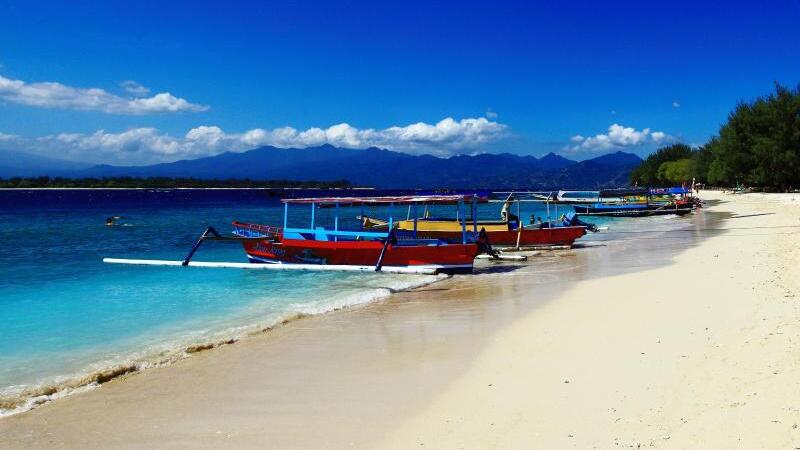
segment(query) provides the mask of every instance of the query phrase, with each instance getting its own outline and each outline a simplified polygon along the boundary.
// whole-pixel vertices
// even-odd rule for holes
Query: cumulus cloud
[[[631,127],[626,127],[615,123],[608,128],[608,132],[589,137],[578,135],[573,136],[570,140],[573,145],[566,147],[566,150],[573,152],[597,152],[617,149],[637,147],[649,144],[659,144],[672,141],[673,137],[661,131],[653,131],[649,128],[645,128],[641,130],[637,130]]]
[[[488,108],[485,114],[486,117],[491,120],[494,120],[498,118],[498,113],[494,111],[490,108]]]
[[[7,141],[13,141],[18,139],[19,138],[15,135],[11,134],[7,134],[0,132],[0,142]]]
[[[36,82],[30,83],[20,80],[15,80],[0,76],[0,100],[36,107],[81,110],[99,111],[112,114],[140,115],[154,113],[181,112],[196,112],[208,110],[208,106],[191,103],[184,99],[176,97],[167,92],[157,94],[151,97],[131,98],[121,97],[99,88],[76,88],[56,82]],[[147,89],[140,85],[141,89]]]
[[[212,155],[227,151],[242,151],[267,145],[283,148],[302,148],[327,144],[342,147],[363,149],[374,146],[409,153],[427,153],[443,156],[480,150],[482,146],[507,137],[508,131],[505,125],[482,118],[470,118],[459,120],[447,118],[433,124],[421,122],[405,126],[395,126],[382,129],[360,129],[343,122],[326,128],[310,128],[302,131],[291,127],[283,127],[271,129],[256,128],[240,133],[228,133],[217,126],[200,126],[190,129],[184,136],[173,136],[152,128],[135,128],[119,133],[112,133],[101,129],[91,134],[65,133],[31,139],[15,138],[19,148],[68,156],[72,159],[111,163],[148,163]]]
[[[435,124],[429,124],[421,122],[405,126],[395,126],[383,129],[360,129],[345,123],[337,124],[324,129],[315,127],[300,131],[291,127],[282,127],[269,130],[258,128],[241,133],[227,133],[215,126],[203,126],[190,130],[185,137],[186,143],[194,147],[202,147],[213,151],[245,149],[265,145],[288,148],[293,147],[300,148],[328,144],[340,147],[356,148],[379,147],[411,153],[431,153],[445,155],[478,148],[482,145],[502,138],[507,135],[507,129],[505,125],[482,118],[470,118],[457,121],[451,118],[447,118]]]
[[[150,89],[147,88],[141,84],[133,80],[126,80],[119,83],[119,86],[123,88],[126,92],[132,95],[139,97],[148,95],[150,93]]]
[[[183,153],[183,147],[179,141],[167,135],[161,134],[156,128],[136,128],[120,133],[107,133],[103,129],[88,135],[76,133],[64,133],[35,139],[42,146],[55,149],[65,149],[74,154],[89,154],[96,152],[117,154],[122,153],[152,153],[162,155],[177,155]],[[121,159],[131,159],[123,155]]]

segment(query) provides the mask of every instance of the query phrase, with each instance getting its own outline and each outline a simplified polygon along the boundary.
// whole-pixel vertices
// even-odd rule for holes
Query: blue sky
[[[261,145],[298,146],[326,143],[359,147],[375,145],[408,152],[443,154],[506,151],[538,155],[553,151],[578,159],[618,150],[645,154],[665,142],[701,143],[715,133],[736,102],[770,92],[775,81],[795,86],[800,79],[800,2],[668,2],[512,2],[498,5],[487,2],[258,2],[110,2],[66,6],[60,2],[0,2],[0,147],[95,162],[138,164],[199,156]]]

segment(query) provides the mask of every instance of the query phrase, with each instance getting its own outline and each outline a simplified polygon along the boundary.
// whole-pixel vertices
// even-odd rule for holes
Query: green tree
[[[661,164],[658,171],[658,180],[663,183],[668,184],[680,184],[684,182],[691,182],[691,181],[695,174],[695,162],[694,158],[686,158],[675,161],[668,161]]]
[[[739,182],[757,186],[783,188],[800,185],[800,88],[790,89],[776,83],[774,93],[757,99],[749,103],[740,103],[729,116],[727,122],[720,128],[719,137],[707,145],[712,156],[708,168],[708,181],[715,184],[733,185]]]
[[[687,145],[678,143],[664,147],[647,157],[640,165],[631,172],[630,178],[631,184],[637,184],[641,186],[659,185],[662,181],[659,177],[659,170],[665,162],[677,161],[683,159],[692,158],[694,153],[691,147]]]
[[[711,149],[717,142],[716,136],[703,146],[696,150],[695,151],[692,157],[693,163],[693,173],[691,177],[701,182],[704,182],[708,180],[709,167],[713,161],[713,154]]]

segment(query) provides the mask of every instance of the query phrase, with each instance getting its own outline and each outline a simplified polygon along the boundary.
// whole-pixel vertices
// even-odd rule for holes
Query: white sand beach
[[[387,436],[382,448],[406,448],[421,444],[428,448],[767,448],[800,448],[800,265],[800,196],[751,194],[735,196],[704,192],[703,198],[722,201],[711,208],[733,214],[723,225],[729,230],[677,255],[672,265],[656,269],[581,282],[558,298],[499,332],[470,369],[418,414]]]
[[[690,231],[561,252],[541,254],[512,274],[493,269],[474,277],[459,277],[389,298],[386,302],[292,322],[269,332],[190,357],[170,366],[121,377],[90,391],[51,402],[28,412],[0,419],[0,449],[300,448],[479,449],[500,448],[800,448],[800,195],[771,194],[732,195],[703,191],[709,206],[693,215]]]

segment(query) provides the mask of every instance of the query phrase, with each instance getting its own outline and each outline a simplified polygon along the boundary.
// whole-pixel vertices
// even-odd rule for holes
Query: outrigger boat
[[[250,262],[273,264],[310,264],[364,266],[384,268],[410,267],[430,270],[436,273],[463,273],[472,271],[474,259],[481,249],[480,243],[468,232],[465,214],[465,196],[459,195],[443,196],[353,197],[284,199],[284,228],[237,222],[233,223],[235,235],[246,238],[261,237],[255,240],[249,239],[242,242]],[[417,233],[412,230],[399,230],[393,227],[385,231],[363,229],[355,230],[339,229],[339,213],[340,206],[389,205],[417,205],[422,204],[455,204],[461,212],[461,219],[458,223],[458,241],[445,240]],[[300,204],[311,205],[311,222],[308,228],[288,228],[288,213],[290,204]],[[333,229],[315,226],[315,212],[318,207],[333,207],[336,211]],[[393,217],[389,216],[387,223],[392,225]]]
[[[233,236],[223,236],[209,226],[182,261],[140,260],[105,258],[103,262],[123,264],[247,268],[256,269],[371,271],[398,273],[434,274],[441,273],[471,273],[476,255],[482,252],[498,257],[486,239],[475,232],[468,232],[465,211],[465,200],[473,196],[453,195],[425,196],[313,198],[283,199],[284,209],[283,227],[233,221]],[[457,242],[419,236],[415,233],[403,232],[392,227],[385,231],[340,228],[339,207],[373,205],[397,205],[416,205],[423,204],[456,204],[461,214],[461,239]],[[225,262],[202,262],[190,261],[204,240],[241,241],[250,263]],[[310,225],[306,228],[289,227],[289,205],[301,204],[310,206]],[[317,208],[334,208],[333,228],[318,226],[315,219]],[[393,219],[390,213],[387,223],[392,224]]]
[[[697,208],[702,207],[702,201],[697,197],[693,195],[693,191],[684,187],[671,187],[667,188],[650,188],[651,203],[669,203],[673,202],[677,204],[689,204]]]
[[[599,191],[571,191],[559,190],[550,200],[551,202],[559,204],[580,204],[593,203],[599,201]]]
[[[692,212],[695,203],[684,199],[678,199],[669,194],[665,197],[660,194],[655,194],[648,189],[643,188],[623,189],[603,190],[599,191],[598,202],[586,205],[572,205],[578,215],[592,215],[622,217],[643,217],[659,215],[684,215]]]
[[[588,228],[594,228],[591,224],[582,223],[572,211],[559,219],[536,224],[532,218],[530,225],[523,224],[519,217],[519,208],[520,198],[512,193],[505,199],[501,214],[501,220],[474,220],[477,215],[477,197],[471,202],[473,222],[468,224],[475,230],[485,233],[492,247],[571,247],[575,240],[585,235]],[[391,228],[406,232],[414,232],[417,236],[452,241],[460,240],[462,225],[461,214],[455,218],[439,217],[431,217],[427,208],[421,217],[417,217],[417,211],[413,211],[413,216],[390,224],[388,221],[360,215],[364,228],[385,230]],[[517,214],[510,213],[513,201],[517,203]]]

